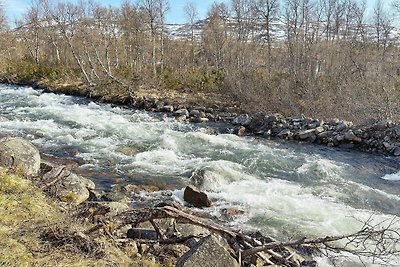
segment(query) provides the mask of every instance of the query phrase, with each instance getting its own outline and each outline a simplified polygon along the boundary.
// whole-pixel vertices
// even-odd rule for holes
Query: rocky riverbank
[[[141,186],[123,185],[115,185],[111,192],[100,192],[95,189],[93,183],[70,170],[68,166],[61,166],[52,161],[41,158],[40,162],[39,175],[34,174],[39,187],[43,188],[49,195],[61,202],[60,207],[68,211],[72,208],[76,217],[94,224],[97,228],[92,235],[87,235],[90,240],[100,233],[118,240],[120,246],[129,243],[134,242],[139,255],[147,255],[164,264],[163,260],[166,254],[171,255],[170,251],[159,254],[159,250],[147,252],[148,245],[170,243],[184,245],[190,250],[194,242],[186,244],[187,238],[195,238],[191,235],[182,235],[177,225],[190,221],[189,225],[199,227],[204,230],[215,232],[225,240],[230,246],[225,248],[234,260],[248,265],[253,262],[248,252],[244,253],[245,259],[241,258],[240,251],[253,251],[253,247],[273,242],[277,250],[268,251],[260,256],[255,257],[263,264],[281,263],[287,258],[292,259],[292,253],[282,249],[283,247],[265,236],[254,239],[248,234],[243,236],[240,232],[214,225],[220,218],[204,221],[204,215],[209,218],[211,216],[189,206],[185,207],[172,202],[165,203],[165,196],[147,201],[143,197],[143,190],[149,190]],[[203,123],[212,121],[228,123],[231,131],[239,135],[249,134],[267,137],[278,137],[302,141],[319,142],[320,134],[326,132],[336,134],[341,132],[345,135],[351,131],[354,135],[352,142],[348,137],[341,140],[342,144],[333,142],[330,146],[346,146],[344,141],[350,141],[349,145],[362,148],[360,139],[355,132],[356,130],[350,123],[333,120],[327,123],[306,118],[302,116],[286,118],[278,114],[265,115],[260,113],[250,114],[239,114],[217,106],[209,107],[177,105],[170,102],[153,98],[144,97],[145,102],[153,103],[147,109],[153,111],[160,112],[162,116],[174,117],[184,122]],[[185,200],[192,203],[196,207],[208,206],[213,205],[205,194],[190,186],[185,191]],[[13,142],[20,143],[13,139],[3,139],[6,148],[16,147],[17,154],[26,151],[36,152],[21,144],[14,146]],[[21,167],[15,156],[9,157],[7,153],[3,152],[6,156],[5,165],[19,172]],[[227,209],[220,212],[229,219],[245,211]],[[171,262],[178,262],[183,255],[175,258],[167,257]],[[300,264],[311,264],[304,259],[290,265]],[[171,218],[176,220],[174,224],[167,223]],[[195,235],[197,241],[205,236]],[[143,250],[142,244],[146,245]]]
[[[253,135],[269,138],[277,138],[285,140],[296,140],[302,142],[314,143],[331,147],[353,148],[369,152],[381,153],[393,156],[400,156],[400,124],[390,121],[377,121],[362,125],[355,125],[351,122],[342,120],[336,118],[325,121],[320,119],[307,117],[303,115],[299,115],[286,117],[280,114],[244,113],[238,109],[236,103],[231,100],[223,101],[223,96],[217,94],[207,95],[188,93],[163,94],[158,91],[144,90],[139,90],[135,96],[130,96],[125,93],[112,93],[95,90],[91,91],[85,86],[81,84],[63,84],[51,85],[45,82],[27,82],[35,88],[42,89],[46,92],[59,93],[84,96],[107,103],[126,105],[132,108],[155,112],[161,112],[169,116],[175,117],[177,121],[195,123],[220,122],[227,123],[232,126],[231,132],[240,136]]]
[[[45,193],[69,218],[68,220],[79,222],[86,227],[85,230],[75,231],[65,229],[61,232],[56,232],[54,224],[52,229],[42,228],[43,241],[54,244],[56,250],[64,246],[70,246],[82,251],[95,258],[94,254],[103,256],[106,251],[105,246],[111,246],[124,254],[126,258],[134,260],[118,266],[150,266],[149,261],[164,266],[266,266],[270,265],[279,266],[315,266],[309,255],[301,254],[292,249],[279,245],[263,253],[259,252],[241,258],[241,251],[266,244],[271,244],[275,241],[258,233],[243,234],[240,230],[233,230],[216,223],[218,218],[206,218],[201,210],[190,208],[194,206],[199,208],[212,205],[206,194],[191,185],[186,188],[184,197],[188,202],[188,207],[172,202],[163,202],[151,205],[138,201],[141,196],[141,189],[131,185],[126,185],[118,191],[126,197],[115,201],[107,193],[96,191],[94,182],[72,172],[67,166],[61,166],[50,161],[41,159],[38,149],[26,140],[18,138],[1,138],[0,143],[0,167],[8,168],[8,172],[14,172],[26,177],[34,183],[36,190]],[[225,213],[232,216],[239,215],[240,211],[230,210]],[[148,259],[146,261],[137,260],[142,258]]]

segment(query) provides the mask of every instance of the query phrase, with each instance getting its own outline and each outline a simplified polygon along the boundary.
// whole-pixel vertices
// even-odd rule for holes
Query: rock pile
[[[265,115],[261,113],[256,113],[252,115],[244,114],[238,116],[232,120],[232,124],[241,132],[245,131],[252,134],[267,137],[277,137],[281,139],[304,141],[334,147],[351,148],[356,147],[368,151],[378,152],[396,156],[400,156],[400,125],[389,121],[381,121],[365,126],[354,126],[352,122],[342,120],[334,119],[328,122],[321,120],[306,117],[303,115],[291,117],[285,117],[279,114]]]
[[[133,107],[155,112],[165,112],[171,116],[175,117],[177,121],[196,123],[217,122],[230,123],[233,128],[231,132],[240,136],[249,135],[254,135],[268,137],[276,137],[282,139],[304,141],[334,147],[351,148],[355,147],[367,151],[383,153],[396,156],[400,156],[400,124],[389,121],[378,121],[367,125],[355,126],[352,122],[336,119],[325,121],[300,115],[287,117],[277,113],[273,114],[265,114],[258,112],[251,114],[239,114],[232,112],[227,112],[225,107],[212,106],[214,108],[209,108],[198,106],[184,106],[171,104],[170,101],[147,97],[135,99]]]

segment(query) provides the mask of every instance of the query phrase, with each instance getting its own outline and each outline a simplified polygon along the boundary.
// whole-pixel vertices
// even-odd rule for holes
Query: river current
[[[400,183],[399,164],[396,159],[354,151],[333,149],[321,146],[283,142],[250,137],[239,137],[227,133],[227,125],[197,125],[178,122],[161,114],[133,110],[108,104],[99,104],[83,98],[45,93],[28,87],[0,85],[0,115],[10,119],[6,122],[0,122],[0,135],[20,136],[31,140],[43,153],[60,157],[77,159],[80,163],[79,169],[89,174],[99,187],[107,188],[118,178],[123,178],[134,184],[156,184],[172,193],[176,199],[182,201],[183,189],[190,181],[193,172],[202,173],[201,188],[214,199],[214,206],[208,211],[215,215],[224,207],[234,207],[244,210],[245,214],[230,224],[258,229],[277,238],[284,239],[288,237],[337,235],[357,231],[372,214],[377,222],[400,216]],[[320,258],[320,266],[329,266],[325,259]],[[216,134],[210,127],[225,133]],[[395,260],[392,266],[400,266]]]

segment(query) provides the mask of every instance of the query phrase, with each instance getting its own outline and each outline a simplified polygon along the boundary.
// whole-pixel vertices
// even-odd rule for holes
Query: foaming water
[[[7,122],[0,122],[0,133],[28,138],[45,153],[80,160],[80,170],[85,171],[101,186],[108,186],[113,183],[113,179],[120,177],[137,184],[146,183],[158,184],[175,192],[175,198],[182,200],[184,185],[194,181],[214,199],[215,205],[208,211],[217,215],[222,207],[235,207],[245,210],[245,214],[232,223],[256,228],[276,237],[322,236],[349,233],[359,230],[365,220],[374,212],[376,221],[386,220],[394,216],[400,216],[400,187],[397,161],[392,159],[351,151],[346,151],[317,146],[282,143],[249,137],[245,138],[227,134],[213,134],[202,125],[179,123],[172,118],[165,118],[157,114],[131,110],[106,104],[98,104],[82,98],[44,93],[29,88],[0,85],[0,115],[12,120]],[[196,176],[193,172],[202,174]]]

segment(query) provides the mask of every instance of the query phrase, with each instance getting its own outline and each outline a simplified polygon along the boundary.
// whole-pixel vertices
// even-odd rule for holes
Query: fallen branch
[[[141,222],[150,221],[160,235],[160,230],[154,222],[154,219],[173,218],[182,223],[188,223],[202,227],[225,238],[235,252],[239,262],[255,255],[268,264],[275,263],[296,267],[301,266],[300,262],[296,262],[293,251],[286,250],[289,248],[313,248],[317,250],[323,249],[328,251],[341,252],[348,252],[358,256],[372,257],[374,260],[379,259],[384,262],[388,262],[387,258],[396,254],[400,254],[400,249],[397,244],[400,244],[400,230],[396,228],[399,224],[399,220],[395,219],[374,225],[372,223],[373,215],[365,222],[361,230],[357,232],[345,235],[333,236],[328,236],[311,239],[305,237],[295,240],[280,242],[267,237],[261,236],[256,238],[217,224],[211,220],[200,217],[170,206],[131,210],[121,213],[115,217],[120,220],[120,225],[133,224],[137,224]],[[160,240],[154,241],[159,243],[168,242],[174,242],[186,239],[165,239],[164,235]],[[269,259],[261,253],[266,253],[271,256]],[[339,243],[334,243],[338,241],[346,241],[344,245]]]

